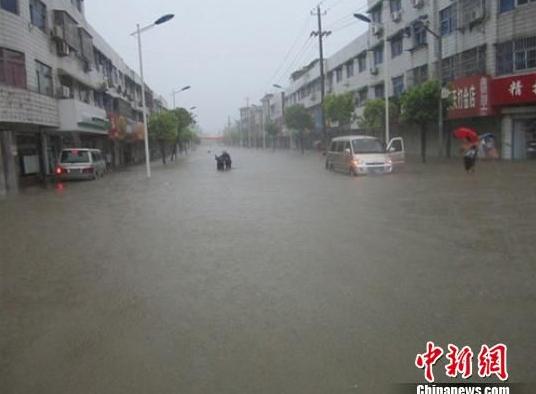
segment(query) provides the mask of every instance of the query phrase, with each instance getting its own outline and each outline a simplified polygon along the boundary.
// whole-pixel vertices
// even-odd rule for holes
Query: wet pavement
[[[153,179],[146,181],[143,166],[114,174],[95,182],[68,183],[62,188],[28,191],[18,197],[0,201],[1,254],[0,393],[383,393],[390,383],[423,381],[423,373],[414,366],[415,355],[425,351],[426,341],[431,340],[446,348],[447,344],[470,345],[477,353],[482,344],[506,343],[509,347],[509,372],[512,381],[533,381],[536,362],[536,163],[480,163],[475,176],[464,175],[460,163],[411,164],[400,175],[352,178],[324,170],[322,158],[315,154],[231,150],[236,168],[227,173],[216,173],[213,156],[203,148],[167,168],[155,163]],[[435,368],[435,376],[445,381],[442,361]]]

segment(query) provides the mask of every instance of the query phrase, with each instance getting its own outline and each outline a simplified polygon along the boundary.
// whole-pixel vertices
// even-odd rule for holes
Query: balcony
[[[59,125],[58,109],[57,102],[54,98],[23,89],[0,85],[0,122],[15,123],[21,123],[55,127]]]
[[[59,101],[60,127],[60,131],[69,131],[82,132],[107,135],[110,125],[105,110],[83,102],[73,99],[63,99]]]

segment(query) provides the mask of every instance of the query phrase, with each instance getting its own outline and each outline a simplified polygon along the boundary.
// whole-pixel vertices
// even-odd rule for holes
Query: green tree
[[[327,119],[331,122],[336,122],[339,124],[339,128],[349,128],[354,117],[355,103],[354,94],[350,92],[337,95],[328,95],[325,99],[324,104],[324,108]]]
[[[314,126],[314,122],[312,117],[303,105],[293,105],[286,109],[285,116],[285,123],[288,128],[296,130],[297,132],[300,143],[301,152],[304,153],[304,136],[307,130],[312,130]]]
[[[359,127],[364,129],[371,133],[375,133],[385,128],[385,100],[381,99],[374,99],[366,101],[363,115],[358,120]],[[390,98],[389,103],[389,111],[390,125],[398,123],[398,121],[400,110],[398,101]]]
[[[163,163],[166,164],[166,146],[176,140],[177,134],[176,119],[173,113],[169,111],[164,111],[151,115],[148,124],[148,130],[151,138],[157,142],[160,148]]]
[[[176,122],[177,132],[173,149],[173,156],[176,157],[177,150],[177,146],[179,146],[180,151],[183,152],[188,143],[192,141],[192,134],[188,128],[195,123],[191,113],[183,108],[177,108],[171,111],[174,115]]]
[[[405,122],[415,124],[420,128],[421,146],[421,157],[423,162],[426,162],[427,128],[430,123],[437,120],[439,115],[438,102],[440,95],[440,86],[439,81],[428,81],[422,84],[416,86],[406,91],[401,98],[401,106],[402,118]]]
[[[276,140],[277,136],[279,133],[279,129],[275,122],[268,120],[265,125],[265,130],[267,134],[271,137],[273,150],[275,151],[276,147]]]

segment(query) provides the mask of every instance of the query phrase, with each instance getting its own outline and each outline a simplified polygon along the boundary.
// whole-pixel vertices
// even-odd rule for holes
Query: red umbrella
[[[459,139],[466,140],[470,142],[475,143],[479,141],[479,137],[476,131],[470,128],[464,127],[460,127],[454,131],[454,136]]]

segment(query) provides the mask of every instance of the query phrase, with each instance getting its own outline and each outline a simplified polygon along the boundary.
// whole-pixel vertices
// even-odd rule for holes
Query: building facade
[[[83,0],[2,0],[0,7],[0,192],[13,191],[51,175],[61,149],[65,147],[79,147],[98,148],[103,151],[110,167],[143,161],[143,119],[140,78],[88,23],[85,17]],[[147,87],[146,97],[148,108],[152,108],[155,103],[152,91]]]
[[[325,60],[325,94],[354,93],[356,106],[355,111],[356,119],[363,114],[364,105],[368,99],[400,96],[404,91],[429,79],[441,79],[445,90],[450,92],[452,104],[445,122],[443,139],[451,151],[451,130],[460,125],[472,126],[480,133],[490,133],[495,137],[503,159],[524,159],[530,156],[530,146],[536,145],[536,26],[533,22],[536,15],[536,1],[522,0],[369,0],[367,14],[371,21],[366,32]],[[289,85],[285,90],[285,106],[301,104],[310,110],[317,127],[321,127],[320,104],[320,68],[317,60],[290,75]],[[419,145],[416,132],[393,125],[393,135],[404,135],[409,150],[418,151]],[[430,145],[436,145],[439,139],[437,125],[430,125]],[[359,125],[355,121],[351,131],[359,132]],[[366,23],[356,19],[354,23]],[[427,26],[432,34],[422,27]]]

